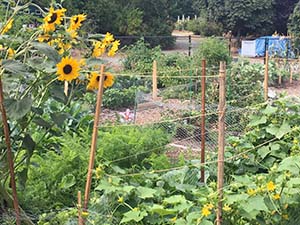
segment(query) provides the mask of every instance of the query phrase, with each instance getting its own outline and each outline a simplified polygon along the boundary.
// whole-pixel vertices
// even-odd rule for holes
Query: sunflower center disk
[[[47,22],[50,23],[54,23],[56,20],[58,16],[57,17],[57,13],[53,13],[51,16],[49,21]]]
[[[66,74],[70,74],[72,71],[72,66],[70,65],[65,65],[63,68],[63,72]]]
[[[79,19],[78,15],[74,21],[75,24],[77,24],[79,20]]]

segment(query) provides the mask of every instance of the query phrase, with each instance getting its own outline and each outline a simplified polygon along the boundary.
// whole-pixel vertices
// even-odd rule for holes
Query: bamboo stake
[[[226,67],[225,62],[221,62],[220,64],[220,68],[219,75],[220,73],[219,84],[219,124],[218,131],[219,129],[218,142],[218,180],[217,184],[218,196],[218,203],[217,216],[217,220],[216,218],[217,225],[221,225],[222,223],[222,207],[223,195],[224,173],[224,161],[225,139],[225,91],[226,93],[225,87]]]
[[[293,80],[293,68],[291,64],[290,69],[290,76],[289,83],[292,84]]]
[[[1,77],[0,79],[0,108],[2,119],[3,126],[5,138],[5,140],[7,148],[7,158],[9,166],[10,177],[10,181],[12,190],[13,200],[14,209],[16,214],[16,223],[17,225],[21,225],[20,218],[20,212],[17,195],[15,177],[13,156],[11,148],[10,135],[9,126],[7,120],[6,111],[4,105],[4,98],[2,82]]]
[[[81,195],[81,191],[78,191],[77,200],[78,198],[78,225],[83,225],[82,210],[82,206]]]
[[[269,62],[268,51],[266,51],[265,62],[265,69],[264,84],[264,98],[266,102],[268,99],[268,64]]]
[[[205,162],[205,131],[206,133],[205,124],[205,98],[206,80],[206,61],[204,58],[202,61],[202,69],[201,88],[201,93],[202,97],[201,104],[202,108],[201,109],[201,165],[204,165]],[[204,166],[201,169],[201,178],[200,180],[203,184],[205,181],[205,171]]]
[[[153,62],[153,71],[152,76],[153,84],[152,82],[153,87],[152,96],[153,100],[156,100],[157,98],[157,63],[155,59]]]
[[[84,205],[83,210],[86,211],[88,207],[89,196],[90,192],[92,176],[94,165],[96,150],[97,141],[98,133],[98,126],[100,117],[102,101],[103,91],[103,86],[105,78],[104,71],[104,65],[101,65],[99,85],[98,89],[96,107],[94,119],[94,122],[91,147],[90,154],[90,155],[87,178],[85,190],[84,201]]]

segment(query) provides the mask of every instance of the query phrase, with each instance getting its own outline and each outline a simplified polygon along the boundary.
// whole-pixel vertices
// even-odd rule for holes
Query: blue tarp
[[[269,55],[273,55],[275,54],[280,57],[286,57],[293,58],[294,56],[294,54],[291,49],[291,40],[288,38],[277,36],[264,36],[255,40],[256,44],[256,56],[264,56],[265,54],[266,41],[268,43],[268,47]]]

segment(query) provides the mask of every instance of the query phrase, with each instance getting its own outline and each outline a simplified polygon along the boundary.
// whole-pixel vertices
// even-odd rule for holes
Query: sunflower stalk
[[[17,195],[15,178],[14,167],[13,154],[11,148],[10,135],[6,112],[4,105],[4,97],[2,83],[2,75],[4,71],[5,70],[2,70],[0,78],[0,108],[2,119],[3,126],[5,138],[6,148],[7,146],[7,153],[6,151],[7,156],[7,160],[9,165],[10,177],[11,186],[13,195],[13,205],[15,210],[16,216],[16,223],[17,225],[21,225],[19,205]]]

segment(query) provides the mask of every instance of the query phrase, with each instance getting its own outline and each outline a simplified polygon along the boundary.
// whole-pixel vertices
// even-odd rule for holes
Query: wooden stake
[[[282,81],[282,75],[280,74],[279,73],[278,84],[281,85]]]
[[[86,211],[88,207],[89,198],[90,190],[91,186],[92,176],[94,165],[96,150],[97,141],[98,133],[98,126],[100,117],[102,101],[103,91],[104,77],[105,79],[104,70],[104,65],[101,65],[100,79],[99,82],[97,97],[96,107],[94,119],[94,122],[91,147],[90,154],[90,155],[87,178],[85,190],[84,201],[84,205],[83,210]]]
[[[4,105],[4,98],[2,82],[1,77],[0,79],[0,108],[2,119],[3,126],[7,151],[7,158],[9,167],[10,177],[10,182],[12,190],[13,200],[14,209],[16,214],[16,223],[17,225],[21,225],[20,216],[20,212],[18,200],[17,195],[15,178],[14,167],[13,154],[11,148],[10,135],[9,126],[7,120],[6,111]]]
[[[268,51],[266,51],[265,62],[265,69],[264,84],[264,98],[266,102],[268,99],[268,64],[269,62]]]
[[[77,205],[78,209],[78,225],[83,225],[82,210],[82,206],[81,195],[81,191],[78,191],[77,200],[78,198],[78,207]]]
[[[65,96],[68,96],[68,81],[65,81],[64,84],[64,92]]]
[[[155,59],[153,62],[153,68],[152,79],[153,83],[152,86],[153,84],[153,89],[152,96],[153,100],[156,100],[157,98],[157,63]]]
[[[203,184],[205,181],[205,171],[204,167],[205,159],[205,135],[206,131],[205,126],[205,98],[206,80],[206,60],[202,60],[202,69],[201,88],[201,98],[202,96],[201,105],[201,163],[202,167],[201,168],[201,178],[200,180]]]
[[[224,173],[224,162],[225,140],[225,97],[226,93],[225,88],[226,67],[225,62],[221,62],[220,64],[220,68],[219,75],[220,73],[219,84],[219,122],[218,129],[219,131],[218,138],[218,181],[217,183],[218,197],[217,219],[216,218],[217,225],[221,225],[222,223],[222,207],[223,195]]]
[[[290,76],[289,83],[292,84],[293,80],[293,68],[291,64],[290,69]]]

